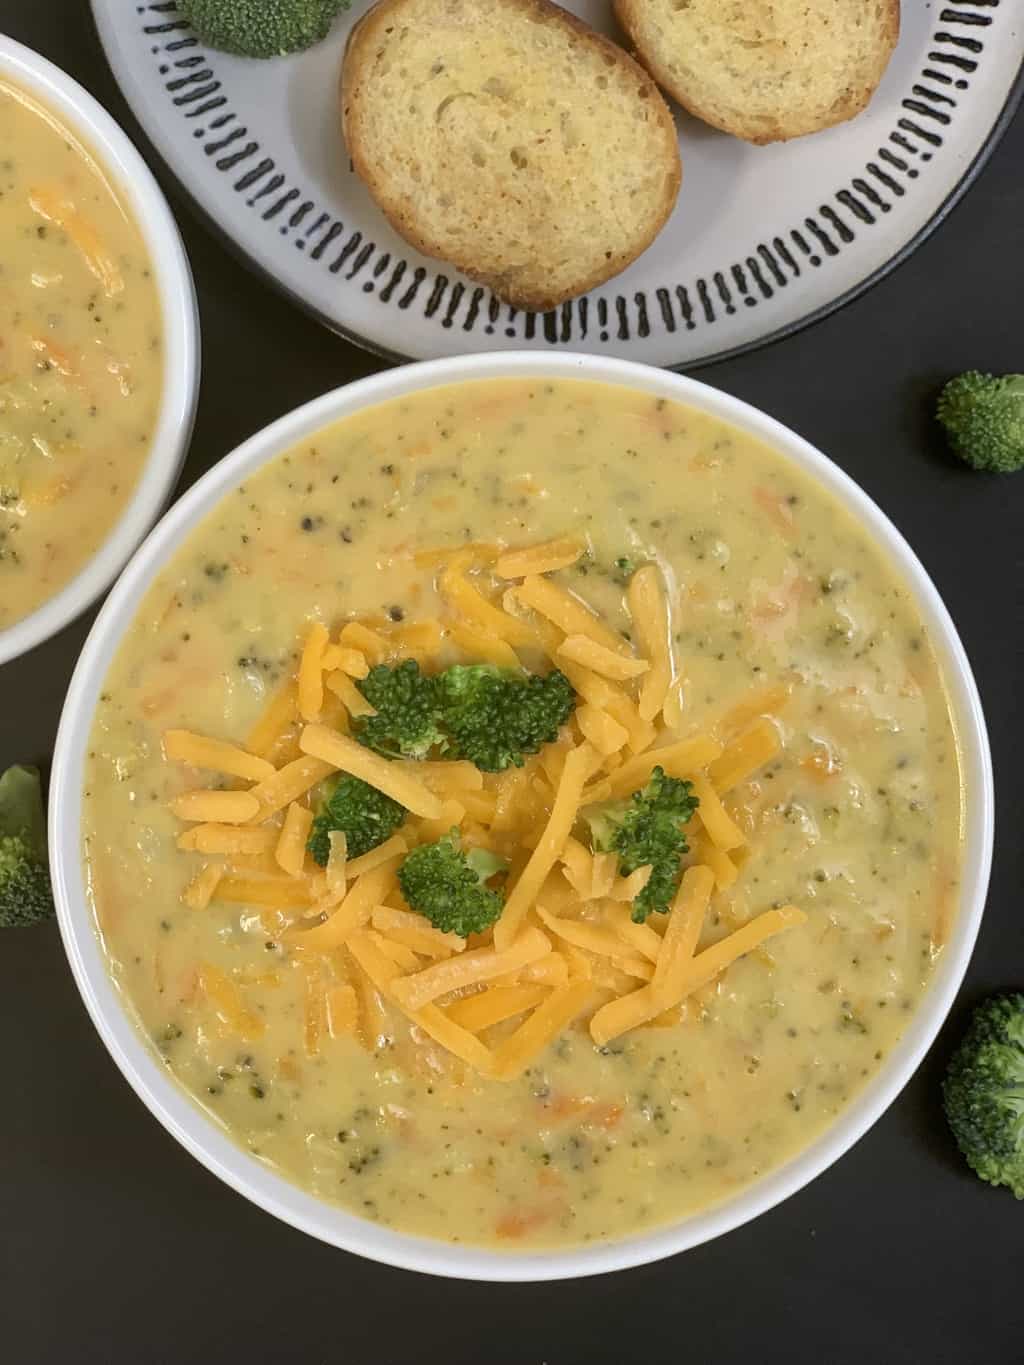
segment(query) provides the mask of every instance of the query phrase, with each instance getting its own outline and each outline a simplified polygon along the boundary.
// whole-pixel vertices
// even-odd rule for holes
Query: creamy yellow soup
[[[0,630],[27,616],[67,584],[105,540],[133,492],[151,444],[161,398],[162,328],[158,298],[146,247],[121,193],[77,135],[32,95],[0,79]]]
[[[589,384],[501,381],[437,389],[347,418],[268,464],[216,506],[153,585],[113,664],[95,717],[84,798],[85,858],[96,918],[124,1000],[179,1083],[245,1149],[306,1189],[384,1225],[441,1239],[511,1248],[567,1245],[619,1237],[708,1208],[791,1158],[826,1128],[884,1062],[922,998],[954,914],[960,870],[960,765],[943,680],[914,600],[876,544],[831,496],[776,452],[713,417],[627,390]],[[414,557],[422,549],[481,541],[517,546],[570,532],[586,537],[587,556],[552,578],[599,610],[612,630],[630,633],[623,583],[632,563],[656,562],[668,585],[682,698],[676,732],[714,730],[730,707],[777,683],[792,689],[779,718],[781,753],[726,798],[747,839],[736,883],[713,896],[701,948],[770,907],[794,903],[809,919],[740,960],[691,1000],[682,1024],[633,1031],[598,1049],[587,1032],[588,1010],[516,1080],[489,1080],[456,1060],[380,1000],[372,1039],[307,1037],[303,964],[257,907],[213,901],[201,912],[183,907],[179,897],[204,860],[175,849],[181,827],[167,805],[184,788],[210,781],[163,759],[162,732],[174,726],[242,743],[271,695],[294,670],[310,621],[444,619],[431,568]],[[197,964],[211,964],[233,982],[245,1007],[245,1032],[197,984]],[[482,1035],[493,1045],[515,1020]]]

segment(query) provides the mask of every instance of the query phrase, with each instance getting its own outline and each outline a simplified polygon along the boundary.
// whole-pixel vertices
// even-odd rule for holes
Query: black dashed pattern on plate
[[[805,270],[821,270],[912,191],[921,169],[944,146],[944,136],[956,117],[958,92],[967,91],[979,72],[994,15],[1008,0],[965,0],[940,10],[923,67],[900,104],[902,111],[887,139],[861,172],[785,234],[752,245],[749,254],[704,277],[625,295],[606,288],[539,317],[507,306],[481,288],[397,259],[306,197],[285,178],[231,108],[215,71],[216,56],[205,53],[171,0],[136,6],[172,108],[193,125],[192,136],[253,212],[334,275],[375,297],[381,306],[404,311],[417,308],[444,328],[531,340],[540,335],[552,346],[571,346],[593,334],[606,343],[713,327],[719,319],[769,303]],[[596,334],[590,305],[596,303]]]

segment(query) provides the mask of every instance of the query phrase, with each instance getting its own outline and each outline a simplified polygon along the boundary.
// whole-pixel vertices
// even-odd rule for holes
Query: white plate
[[[664,365],[687,366],[764,342],[821,315],[876,280],[918,244],[965,188],[1006,123],[1019,95],[1024,26],[1019,0],[905,0],[899,48],[869,110],[853,122],[813,137],[765,148],[751,147],[680,115],[684,184],[676,210],[656,244],[627,271],[594,293],[543,316],[515,312],[454,271],[413,251],[389,228],[350,168],[338,131],[336,80],[347,32],[369,2],[355,0],[325,43],[297,57],[257,63],[204,50],[170,2],[138,4],[123,0],[92,0],[100,35],[121,88],[153,142],[203,210],[252,262],[335,331],[391,356],[431,358],[473,350],[565,347]],[[572,0],[568,7],[608,34],[614,31],[610,0]]]

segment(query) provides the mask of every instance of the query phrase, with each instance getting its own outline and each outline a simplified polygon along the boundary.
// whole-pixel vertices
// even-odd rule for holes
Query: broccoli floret
[[[347,857],[356,858],[387,840],[404,821],[406,811],[400,804],[360,779],[346,775],[339,779],[321,804],[312,824],[307,847],[317,863],[323,867],[327,864],[330,853],[330,833],[340,831],[346,835]]]
[[[45,823],[39,773],[35,768],[15,766],[8,769],[0,779],[0,927],[24,927],[53,915],[54,910],[48,866]]]
[[[632,919],[643,923],[651,912],[667,912],[679,882],[682,858],[689,848],[681,827],[690,819],[699,802],[691,793],[692,784],[684,780],[667,777],[662,768],[656,766],[648,784],[629,799],[598,807],[587,818],[594,852],[614,852],[619,856],[619,872],[625,876],[649,864],[653,870],[647,884],[633,902]]]
[[[439,725],[440,700],[437,678],[421,674],[417,661],[408,659],[394,667],[378,664],[356,685],[378,714],[353,721],[353,733],[361,743],[386,757],[422,759],[435,747],[445,748],[445,737]]]
[[[423,675],[414,659],[393,667],[378,665],[357,685],[378,714],[356,720],[352,731],[360,742],[389,758],[425,758],[434,748],[452,758],[467,759],[483,770],[496,772],[523,764],[524,758],[554,740],[575,706],[575,694],[566,677],[557,670],[543,676],[486,665],[454,666],[435,676]]]
[[[575,706],[575,693],[565,676],[556,669],[543,677],[487,665],[460,665],[448,668],[439,678],[442,725],[450,737],[452,757],[467,759],[484,771],[499,772],[511,766],[522,766],[526,755],[536,753],[543,745],[556,740],[560,727],[568,720]]]
[[[980,1178],[991,1184],[1008,1186],[1018,1199],[1024,1199],[1024,993],[1011,993],[989,998],[976,1009],[965,1036],[949,1063],[943,1087],[944,1107],[950,1127],[967,1162]]]
[[[950,380],[941,391],[935,414],[946,431],[952,449],[959,457],[978,470],[999,473],[1012,473],[1024,466],[1024,375],[995,376],[971,371]]]
[[[267,58],[299,52],[323,40],[340,10],[348,8],[350,0],[176,0],[178,9],[191,25],[197,38],[206,45],[231,54],[255,58]]]
[[[503,908],[503,897],[486,885],[486,881],[508,868],[504,861],[486,850],[475,849],[466,854],[462,853],[458,832],[455,828],[435,843],[422,845],[413,850],[400,867],[398,877],[403,896],[410,907],[427,918],[435,928],[463,936],[481,932],[498,920]]]

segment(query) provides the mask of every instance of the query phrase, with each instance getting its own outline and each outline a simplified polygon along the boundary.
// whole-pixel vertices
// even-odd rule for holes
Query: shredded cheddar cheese
[[[805,922],[806,917],[792,906],[763,913],[748,924],[693,958],[658,990],[653,983],[609,1002],[596,1012],[591,1021],[590,1032],[595,1043],[602,1046],[628,1030],[644,1024],[711,981],[736,960],[755,948],[768,937]]]
[[[439,620],[430,619],[397,626],[392,632],[391,637],[398,647],[401,654],[418,659],[422,663],[434,658],[440,653],[443,647],[446,633]]]
[[[223,868],[217,864],[206,864],[196,875],[182,893],[182,902],[193,909],[199,910],[204,909],[210,904],[217,886],[223,874]]]
[[[669,923],[658,953],[652,985],[652,998],[664,1009],[681,999],[681,984],[687,965],[692,958],[704,920],[713,884],[713,875],[707,867],[696,866],[688,869],[685,873],[670,913]]]
[[[404,838],[396,834],[381,844],[347,863],[347,878],[353,880],[406,853],[408,846]]]
[[[451,1020],[436,1005],[426,1005],[422,1009],[408,1013],[410,1019],[443,1046],[482,1073],[488,1076],[494,1070],[492,1053],[474,1035]],[[380,993],[404,1008],[394,997],[394,984],[400,973],[398,966],[383,954],[368,934],[356,934],[350,945],[350,951]]]
[[[463,615],[478,629],[496,636],[510,645],[530,645],[531,635],[528,629],[514,617],[489,602],[452,564],[442,572],[439,582],[440,591],[453,608]]]
[[[590,746],[584,743],[567,756],[551,814],[527,864],[507,899],[503,912],[495,927],[494,936],[496,947],[503,948],[511,945],[546,876],[563,850],[577,816],[581,793],[595,756]]]
[[[297,682],[293,679],[287,682],[273,698],[248,736],[246,746],[248,750],[267,759],[272,755],[283,737],[291,728],[298,716]],[[247,774],[237,774],[243,777]],[[269,772],[264,775],[270,777]]]
[[[207,963],[201,966],[198,973],[198,985],[209,1001],[221,1023],[229,1030],[244,1040],[251,1041],[261,1037],[265,1027],[258,1016],[246,1007],[238,986],[229,976],[216,966]]]
[[[321,951],[341,947],[367,923],[374,907],[382,902],[394,886],[398,859],[394,858],[357,878],[348,892],[322,923],[311,928],[288,930],[289,940],[304,951],[310,949]]]
[[[416,1010],[450,992],[487,981],[519,969],[551,952],[550,940],[539,930],[527,927],[507,949],[485,948],[468,951],[428,967],[393,984],[393,992],[405,1009]]]
[[[335,770],[335,766],[320,759],[308,756],[301,756],[277,770],[273,776],[258,784],[250,790],[258,803],[258,812],[252,819],[252,823],[262,823],[269,817],[298,799],[328,776]]]
[[[627,956],[623,942],[614,932],[590,923],[568,918],[561,918],[550,913],[538,904],[536,912],[542,923],[554,934],[574,946],[595,954],[614,958]]]
[[[473,1033],[478,1033],[489,1027],[532,1010],[543,1001],[548,992],[543,985],[498,986],[492,985],[477,994],[456,1000],[445,1011],[448,1018],[453,1022]]]
[[[414,779],[422,779],[426,784],[447,794],[457,792],[461,794],[467,791],[478,792],[484,790],[483,774],[471,763],[464,761],[411,761],[397,760],[399,770],[405,772]]]
[[[383,955],[400,967],[404,973],[416,972],[420,965],[418,957],[414,951],[393,939],[387,938],[374,930],[368,928],[363,931]]]
[[[303,752],[337,769],[361,779],[401,804],[414,814],[430,819],[437,819],[441,813],[441,803],[423,784],[393,764],[348,737],[315,724],[306,726],[299,740]]]
[[[275,859],[282,870],[292,877],[299,877],[302,873],[305,857],[306,845],[313,819],[312,812],[294,801],[289,805],[275,850]]]
[[[325,878],[328,893],[340,900],[344,895],[347,887],[348,877],[347,839],[344,831],[331,831],[328,836],[329,844],[329,853]]]
[[[670,644],[670,622],[661,576],[655,565],[644,565],[633,574],[628,585],[627,597],[635,631],[641,647],[652,663],[641,685],[639,700],[639,714],[644,721],[652,721],[661,712],[666,700],[673,673]]]
[[[439,547],[420,550],[414,553],[413,558],[417,566],[424,568],[440,567],[456,559],[461,562],[485,565],[494,564],[503,551],[501,546],[491,542],[469,542],[457,546]]]
[[[338,641],[339,645],[359,651],[368,663],[375,665],[383,662],[389,654],[389,643],[383,636],[360,622],[353,621],[347,623],[340,632]]]
[[[727,853],[745,843],[743,833],[729,815],[710,781],[698,773],[691,778],[693,790],[699,801],[697,815],[712,844],[723,853]]]
[[[709,737],[700,735],[671,745],[648,750],[629,760],[616,770],[610,779],[613,794],[617,796],[629,794],[647,783],[656,767],[661,767],[669,777],[691,778],[721,754],[721,745]]]
[[[238,904],[261,906],[271,908],[306,908],[312,904],[313,896],[308,887],[290,878],[250,878],[230,875],[222,878],[215,889],[215,900]]]
[[[607,902],[604,911],[604,919],[624,944],[652,962],[657,962],[662,945],[662,937],[648,925],[634,922],[628,905],[612,902]]]
[[[329,633],[323,623],[315,623],[310,630],[303,649],[298,673],[298,708],[300,716],[308,722],[318,720],[323,704],[323,656],[329,640]]]
[[[320,661],[322,671],[330,673],[337,670],[353,678],[362,679],[368,676],[369,668],[365,654],[359,650],[338,644],[329,644],[325,648]]]
[[[413,1047],[429,1040],[484,1076],[504,1081],[517,1075],[580,1016],[598,1047],[636,1027],[675,1027],[730,966],[746,953],[769,965],[764,941],[805,921],[795,907],[767,910],[744,924],[731,901],[713,902],[734,886],[748,855],[749,816],[721,799],[778,754],[781,736],[771,718],[787,699],[788,688],[764,689],[730,703],[706,733],[678,734],[686,715],[672,657],[668,598],[657,566],[647,564],[632,576],[625,596],[637,649],[575,596],[543,575],[574,564],[586,546],[575,537],[510,550],[488,545],[427,553],[445,609],[421,622],[348,621],[334,641],[319,622],[309,628],[298,666],[241,745],[176,728],[163,734],[167,760],[234,778],[231,789],[190,789],[171,798],[170,809],[185,823],[177,847],[198,860],[181,896],[188,907],[249,906],[303,973],[299,1033],[306,1055],[317,1056],[330,1040],[355,1040],[372,1049],[396,1037],[394,1019],[406,1018]],[[493,775],[459,759],[388,761],[346,733],[349,718],[375,714],[356,684],[376,663],[408,657],[432,661],[444,651],[504,668],[521,669],[520,650],[544,654],[565,673],[579,700],[560,736],[521,766]],[[632,906],[652,875],[650,866],[622,875],[617,853],[591,851],[584,841],[586,806],[630,797],[658,769],[691,782],[698,804],[675,898],[668,912],[635,923]],[[510,862],[501,913],[490,928],[467,939],[440,930],[404,903],[397,873],[411,849],[447,834],[457,828],[466,847],[488,849]],[[361,779],[405,807],[400,831],[353,859],[344,832],[329,832],[327,866],[318,869],[307,857],[317,786],[340,772]],[[244,1038],[259,1036],[260,1018],[242,998],[239,979],[202,963],[195,979],[221,1026]],[[719,924],[732,931],[700,950]]]
[[[560,666],[575,690],[589,704],[599,711],[605,712],[627,731],[629,747],[635,752],[641,752],[653,742],[656,732],[652,724],[641,718],[636,704],[620,687],[583,666],[562,660]]]
[[[328,988],[326,1000],[328,1029],[332,1038],[355,1034],[358,1025],[359,1013],[358,998],[354,987],[347,982]]]
[[[700,839],[695,846],[695,852],[698,859],[709,867],[714,874],[716,887],[720,891],[725,891],[736,883],[740,871],[731,857],[711,843],[710,839]]]
[[[626,641],[614,631],[603,623],[597,615],[579,599],[545,578],[531,574],[515,591],[519,602],[535,610],[556,626],[568,637],[583,635],[613,654],[629,656],[631,651]]]
[[[586,548],[582,539],[566,536],[551,541],[502,554],[495,563],[495,573],[502,579],[514,579],[543,574],[569,567],[580,559]]]
[[[275,768],[269,761],[232,744],[194,734],[186,730],[167,730],[163,737],[165,754],[168,759],[196,767],[203,768],[251,781],[258,781],[273,774]]]
[[[512,646],[503,638],[494,634],[483,628],[461,621],[453,621],[447,629],[453,643],[464,653],[474,660],[492,664],[498,667],[515,669],[520,666],[519,658]]]
[[[725,737],[730,738],[760,717],[775,715],[784,707],[790,695],[791,689],[783,683],[756,689],[728,707],[714,727],[715,732]]]
[[[214,823],[204,823],[187,830],[177,838],[177,847],[183,851],[193,851],[205,854],[242,855],[257,855],[275,847],[278,836],[274,829],[262,827],[254,828]]]
[[[409,911],[380,905],[372,912],[372,925],[386,936],[411,948],[417,953],[432,958],[446,958],[465,949],[466,940],[458,935],[438,930],[420,915]]]
[[[707,765],[707,776],[721,795],[730,791],[757,769],[769,762],[779,751],[780,743],[777,729],[771,721],[762,717],[739,735],[721,755]]]
[[[629,731],[610,714],[594,706],[587,704],[577,708],[576,719],[583,735],[602,756],[607,757],[623,748],[629,740]]]
[[[509,1080],[520,1074],[530,1062],[561,1034],[564,1030],[581,1012],[592,993],[592,984],[585,980],[570,980],[553,991],[544,1002],[533,1011],[519,1028],[499,1046],[494,1057],[494,1070],[498,1079]]]
[[[650,665],[646,659],[628,658],[616,650],[611,649],[584,634],[569,634],[556,651],[556,659],[576,663],[588,668],[599,675],[614,681],[625,681],[641,676],[649,671]]]
[[[325,678],[324,685],[341,703],[349,715],[355,717],[371,716],[376,714],[375,710],[358,689],[348,674],[339,669],[329,672]]]

